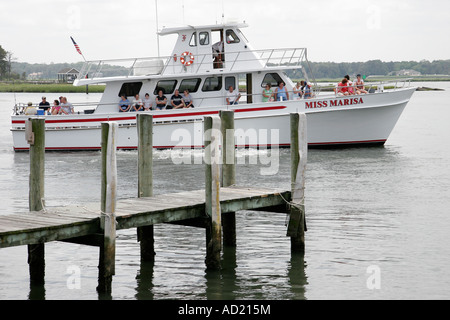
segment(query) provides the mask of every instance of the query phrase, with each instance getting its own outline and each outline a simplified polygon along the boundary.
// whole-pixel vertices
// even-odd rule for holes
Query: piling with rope
[[[291,191],[292,199],[290,205],[290,214],[287,235],[291,237],[291,252],[305,252],[305,237],[306,225],[304,200],[305,180],[305,175],[307,159],[307,139],[306,114],[292,113],[290,116],[291,148]]]
[[[116,157],[118,124],[115,122],[109,122],[107,123],[102,123],[102,140],[101,144],[102,154],[101,193],[101,228],[104,232],[103,242],[100,246],[99,273],[97,292],[104,294],[109,294],[111,290],[112,277],[115,273],[116,221],[115,210],[116,212],[117,188],[117,164]]]
[[[30,165],[29,188],[29,208],[30,212],[38,212],[44,210],[44,184],[45,162],[45,119],[39,119],[28,119],[26,122],[27,141],[30,145]],[[28,259],[30,279],[30,284],[42,285],[45,281],[45,259],[44,254],[45,252],[44,243],[28,245]]]

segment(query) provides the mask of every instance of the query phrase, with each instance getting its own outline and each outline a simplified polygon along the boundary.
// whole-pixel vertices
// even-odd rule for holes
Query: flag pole
[[[159,37],[159,33],[158,16],[158,2],[159,1],[155,0],[156,12],[156,27],[157,41],[158,57],[160,57],[160,52]]]

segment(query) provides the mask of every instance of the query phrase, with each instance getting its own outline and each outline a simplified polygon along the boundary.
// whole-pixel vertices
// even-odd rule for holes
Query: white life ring
[[[188,66],[192,65],[195,59],[193,54],[190,52],[186,51],[181,54],[180,61],[183,65]],[[188,56],[189,60],[187,58]]]

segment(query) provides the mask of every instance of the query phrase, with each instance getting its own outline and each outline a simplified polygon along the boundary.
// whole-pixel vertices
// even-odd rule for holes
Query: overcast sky
[[[214,24],[222,21],[222,11],[226,21],[246,21],[250,27],[242,30],[255,49],[307,47],[310,61],[352,62],[379,59],[383,61],[428,60],[450,59],[450,0],[430,0],[426,1],[412,0],[350,0],[286,0],[282,1],[252,0],[158,0],[159,28],[186,25]],[[70,40],[70,36],[74,37],[87,60],[157,56],[155,0],[1,0],[0,5],[0,44],[5,50],[11,51],[18,62],[42,63],[77,62],[82,60]],[[161,55],[170,55],[174,38],[170,37],[160,37]]]

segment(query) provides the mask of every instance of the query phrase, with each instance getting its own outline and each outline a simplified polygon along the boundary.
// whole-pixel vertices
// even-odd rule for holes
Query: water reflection
[[[221,270],[213,271],[204,269],[204,276],[205,280],[204,295],[199,295],[208,300],[230,300],[247,299],[248,297],[260,299],[268,299],[269,294],[264,291],[271,287],[273,283],[279,282],[284,276],[281,269],[279,274],[271,274],[267,280],[265,275],[262,280],[257,277],[253,278],[250,285],[247,278],[238,275],[237,268],[236,251],[240,248],[230,247],[224,247],[223,249],[221,262],[222,266]],[[293,253],[287,267],[287,286],[283,286],[283,290],[289,291],[281,293],[274,290],[273,295],[281,294],[286,299],[291,299],[302,300],[306,299],[305,295],[306,287],[308,283],[305,271],[305,266],[304,255],[299,253]],[[155,268],[161,268],[153,262],[141,262],[139,271],[136,276],[136,285],[134,297],[138,300],[152,300],[162,298],[153,291],[158,291],[154,284]],[[164,284],[165,279],[159,281],[161,285],[170,285],[170,283]],[[252,288],[255,290],[253,293]]]
[[[153,261],[150,262],[146,261],[141,261],[139,271],[136,277],[137,282],[135,298],[138,300],[154,300],[153,288],[153,284],[154,268],[155,266]]]
[[[289,281],[290,289],[293,295],[293,299],[299,299],[304,300],[306,299],[305,294],[307,284],[308,286],[307,276],[305,270],[306,265],[305,261],[305,257],[303,253],[295,253],[291,253],[291,257],[287,272],[287,274]]]
[[[30,283],[30,288],[28,298],[30,300],[45,300],[46,298],[46,294],[45,283],[38,284]]]
[[[212,300],[257,299],[306,299],[305,293],[308,285],[305,258],[302,254],[291,254],[289,239],[285,237],[285,217],[268,213],[246,211],[237,215],[238,248],[224,247],[222,254],[222,270],[215,272],[205,272],[204,261],[195,260],[188,256],[197,250],[202,250],[205,241],[201,234],[194,244],[179,243],[179,239],[192,239],[192,232],[181,228],[164,234],[164,241],[174,241],[160,249],[172,256],[152,263],[141,262],[135,280],[134,298],[141,300],[168,298],[185,298],[198,297]],[[379,196],[383,193],[390,192],[395,193],[399,187],[395,184],[374,184],[373,181],[387,181],[394,170],[397,175],[408,168],[410,159],[404,156],[399,148],[361,148],[344,150],[310,150],[308,155],[306,201],[308,226],[312,222],[312,234],[307,233],[307,249],[315,247],[322,242],[323,247],[329,246],[318,233],[328,233],[327,239],[339,239],[343,241],[357,240],[367,236],[367,222],[380,227],[380,216],[370,215],[376,206],[378,213],[390,213],[388,204],[384,210],[380,210]],[[83,201],[98,201],[100,194],[99,176],[100,172],[100,152],[46,153],[46,196],[49,204],[54,206]],[[154,164],[156,193],[198,189],[204,184],[204,167],[200,165],[174,165],[156,153]],[[275,176],[267,176],[261,179],[258,165],[238,165],[238,179],[246,185],[255,185],[271,187],[290,187],[290,151],[285,149],[280,151],[280,172]],[[137,166],[137,152],[118,152],[119,186],[121,197],[132,197],[136,196]],[[15,165],[12,170],[14,179],[27,191],[28,154],[18,153],[14,154]],[[45,299],[45,287],[30,287],[30,299]],[[21,201],[16,194],[12,200],[26,208],[26,194]],[[200,274],[203,281],[192,284],[192,291],[188,292],[192,281]],[[113,299],[116,288],[109,297],[98,295],[98,299]],[[124,257],[116,263],[128,263]],[[386,227],[398,226],[388,221]],[[58,190],[63,190],[64,198],[60,197]],[[325,198],[322,190],[326,190]]]

